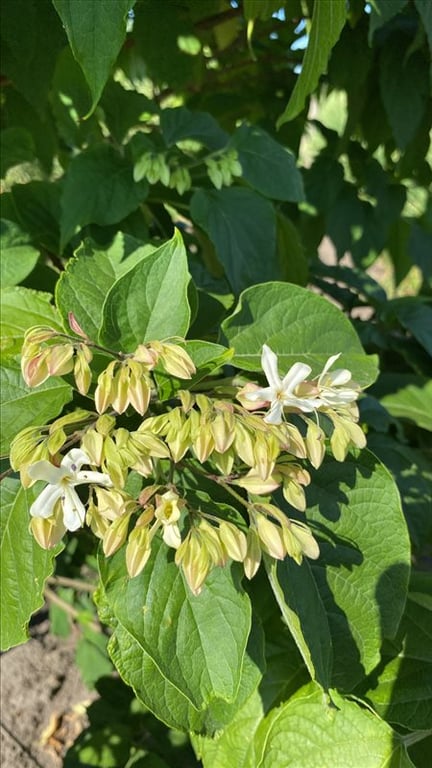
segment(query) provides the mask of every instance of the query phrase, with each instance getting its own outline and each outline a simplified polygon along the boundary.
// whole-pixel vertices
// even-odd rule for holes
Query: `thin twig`
[[[78,591],[91,592],[95,590],[96,586],[93,584],[80,579],[75,579],[59,575],[58,575],[48,578],[48,583],[54,585],[70,587]]]
[[[60,597],[52,590],[46,586],[44,592],[46,599],[53,604],[54,604],[61,608],[75,621],[80,621],[81,612],[77,610]],[[101,633],[102,631],[101,626],[97,623],[92,621],[85,624],[87,626],[97,633]]]

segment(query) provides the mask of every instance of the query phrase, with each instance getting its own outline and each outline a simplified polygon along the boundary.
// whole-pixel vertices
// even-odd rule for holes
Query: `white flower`
[[[58,467],[46,460],[41,460],[28,467],[28,474],[33,481],[42,480],[49,483],[30,507],[30,516],[37,518],[50,518],[54,513],[56,504],[60,499],[63,510],[63,521],[65,528],[71,531],[75,531],[84,524],[86,510],[74,487],[81,484],[92,483],[111,487],[112,483],[108,475],[94,471],[80,471],[83,464],[89,464],[91,459],[80,449],[72,449],[64,457]]]
[[[311,372],[310,366],[299,362],[295,363],[282,380],[279,375],[278,368],[277,356],[267,345],[263,345],[261,364],[269,384],[269,386],[245,394],[245,398],[251,401],[263,401],[270,402],[270,410],[264,419],[266,423],[277,424],[283,423],[283,407],[289,407],[296,408],[304,412],[311,412],[322,403],[318,398],[297,397],[294,393],[297,386],[304,382]]]
[[[347,369],[337,369],[332,372],[328,372],[330,368],[339,357],[341,353],[329,357],[317,381],[318,395],[321,405],[329,406],[333,408],[342,405],[346,405],[354,401],[358,398],[360,387],[354,382],[352,382],[352,373]],[[351,386],[344,386],[351,382]]]

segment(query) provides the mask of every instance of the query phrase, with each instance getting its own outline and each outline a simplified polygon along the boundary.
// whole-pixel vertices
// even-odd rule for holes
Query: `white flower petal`
[[[341,353],[339,353],[330,357],[329,357],[320,375],[319,380],[325,375],[333,364],[341,355]]]
[[[40,460],[29,466],[27,471],[32,480],[36,481],[38,480],[42,480],[53,485],[58,484],[64,475],[64,471],[46,460]]]
[[[289,395],[286,397],[284,397],[284,405],[301,410],[303,412],[308,413],[313,411],[324,403],[320,398],[299,398],[293,395]]]
[[[89,464],[90,460],[86,453],[80,449],[72,449],[64,456],[61,462],[61,467],[66,469],[68,473],[74,473],[80,469],[83,464]]]
[[[91,483],[101,485],[108,487],[112,487],[113,484],[108,474],[103,473],[95,471],[88,471],[84,470],[84,471],[77,472],[75,477],[72,483],[73,486],[85,483]]]
[[[351,380],[351,372],[347,369],[338,369],[333,372],[329,374],[331,381],[332,386],[338,386],[346,384]]]
[[[283,408],[282,404],[280,400],[273,400],[269,411],[264,418],[264,422],[272,424],[281,424],[283,420]]]
[[[62,496],[62,489],[60,485],[52,485],[50,484],[45,487],[30,507],[30,515],[33,517],[44,518],[48,518],[52,516],[56,502]]]
[[[278,359],[276,354],[264,343],[261,358],[261,364],[269,384],[272,389],[277,390],[281,388],[282,384],[278,371]]]
[[[84,523],[85,517],[85,507],[72,487],[66,485],[63,490],[62,503],[63,501],[63,522],[66,528],[71,531],[74,531],[81,527]]]
[[[181,538],[179,529],[177,525],[165,525],[163,532],[163,540],[167,545],[176,549],[180,546],[181,542]]]
[[[295,388],[307,378],[311,372],[311,368],[307,365],[299,362],[292,365],[282,382],[283,393],[292,394]]]
[[[275,395],[274,389],[270,387],[262,388],[249,392],[245,393],[245,399],[254,402],[258,401],[262,401],[271,402]]]

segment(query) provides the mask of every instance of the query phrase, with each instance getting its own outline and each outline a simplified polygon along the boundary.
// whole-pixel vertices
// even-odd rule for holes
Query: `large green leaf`
[[[60,549],[45,551],[36,543],[29,530],[29,507],[37,495],[35,488],[25,491],[18,480],[7,478],[2,481],[1,528],[0,540],[2,567],[1,572],[1,649],[6,650],[11,647],[25,642],[28,636],[27,629],[30,616],[44,604],[43,592],[45,579],[53,572],[54,556]]]
[[[111,348],[120,349],[125,352],[133,352],[140,343],[152,340],[186,335],[190,321],[190,310],[187,293],[190,276],[188,272],[186,252],[180,233],[177,229],[173,238],[145,257],[138,264],[117,280],[108,293],[103,310],[103,323],[100,337],[102,342]]]
[[[220,149],[226,145],[229,137],[227,133],[223,131],[213,116],[206,112],[193,112],[185,107],[177,107],[163,109],[160,116],[160,122],[162,134],[167,145],[171,146],[185,139],[194,139],[210,149],[215,150]]]
[[[103,89],[111,73],[112,68],[125,39],[127,14],[134,4],[136,0],[97,0],[97,2],[88,2],[88,0],[53,0],[54,5],[60,17],[67,34],[72,51],[83,71],[91,91],[93,100],[92,107],[89,114],[93,111],[101,95]]]
[[[308,562],[304,561],[299,567],[291,558],[287,558],[283,561],[276,561],[266,558],[266,564],[269,580],[283,617],[291,632],[302,655],[311,676],[327,690],[331,683],[333,658],[332,649],[332,641],[328,622],[322,600]]]
[[[332,3],[315,2],[314,6],[308,44],[300,74],[287,106],[285,110],[278,120],[278,127],[297,116],[303,109],[307,96],[315,90],[320,77],[326,70],[331,51],[337,41],[345,23],[347,11],[345,0],[332,0]]]
[[[155,249],[149,245],[139,247],[139,241],[119,231],[113,241],[107,248],[103,249],[88,241],[84,241],[75,253],[75,257],[69,261],[56,286],[56,303],[66,329],[69,328],[68,319],[69,312],[73,313],[80,326],[91,340],[97,341],[102,324],[104,302],[109,291],[118,278],[134,266],[139,261]]]
[[[65,179],[61,200],[62,213],[60,222],[61,234],[61,245],[63,249],[73,235],[77,227],[82,227],[90,223],[101,225],[109,225],[119,222],[138,207],[141,201],[146,198],[148,190],[147,182],[143,180],[138,183],[134,183],[132,165],[111,146],[107,144],[97,144],[78,155],[71,161]]]
[[[410,562],[410,543],[397,488],[388,471],[371,453],[364,449],[357,457],[349,456],[342,464],[328,459],[320,469],[313,471],[311,484],[307,490],[307,508],[308,520],[320,538],[321,557],[312,567],[328,618],[333,645],[334,659],[333,684],[348,691],[379,663],[382,639],[393,637],[397,631],[406,600]]]
[[[47,325],[59,331],[63,330],[56,311],[50,302],[52,298],[50,294],[21,287],[11,287],[1,290],[1,347],[5,355],[13,356],[20,352],[26,330],[35,325]]]
[[[166,400],[174,397],[179,389],[189,389],[195,386],[199,381],[212,374],[230,361],[232,357],[233,351],[218,344],[203,341],[187,340],[182,346],[188,353],[195,365],[196,371],[192,377],[186,381],[166,374],[158,369],[156,372],[156,378],[160,400]]]
[[[371,768],[413,768],[413,764],[408,757],[402,739],[384,722],[371,712],[344,698],[335,691],[331,691],[331,701],[313,682],[303,688],[279,708],[271,711],[260,727],[255,738],[255,759],[246,768],[322,768],[327,765],[333,768],[346,768],[350,766]]]
[[[251,608],[249,600],[228,568],[214,570],[197,598],[191,594],[165,545],[155,538],[152,548],[152,555],[142,573],[133,579],[127,578],[124,549],[109,559],[100,558],[100,570],[104,593],[105,607],[119,625],[110,649],[113,659],[127,679],[132,679],[134,686],[159,717],[171,723],[177,718],[177,726],[199,728],[204,711],[219,702],[219,718],[224,718],[223,710],[235,702],[239,694],[245,660],[246,646],[251,626]],[[242,702],[251,694],[250,688]]]
[[[0,264],[1,274],[1,284],[3,288],[19,284],[33,269],[39,257],[39,252],[29,244],[29,236],[21,231],[17,225],[13,222],[1,220],[1,228],[0,247],[2,256]]]
[[[311,365],[314,374],[319,374],[330,355],[342,353],[338,366],[346,367],[352,372],[353,378],[363,386],[371,384],[377,376],[377,356],[366,356],[353,326],[340,310],[325,299],[299,286],[277,282],[254,286],[244,291],[233,314],[222,323],[222,335],[235,350],[233,364],[250,371],[261,371],[261,352],[263,344],[267,344],[278,354],[280,371],[285,373],[296,360]]]
[[[268,197],[283,201],[299,202],[304,199],[303,181],[300,172],[297,168],[294,155],[259,127],[243,124],[235,132],[230,143],[238,152],[244,179],[259,192]]]
[[[392,415],[398,418],[403,418],[412,421],[422,428],[432,431],[432,382],[428,381],[423,387],[413,385],[409,385],[393,393],[381,398],[381,402]]]
[[[2,432],[0,444],[0,456],[4,456],[8,453],[11,441],[20,430],[28,426],[44,425],[51,419],[59,415],[64,405],[72,399],[72,387],[60,378],[56,377],[50,379],[35,389],[26,386],[22,378],[19,365],[11,361],[7,365],[3,365],[0,369],[0,381],[2,420]]]
[[[260,281],[277,279],[281,276],[275,249],[276,239],[276,224],[274,208],[271,203],[249,189],[234,187],[211,191],[200,189],[193,194],[191,202],[191,215],[196,224],[206,232],[215,247],[217,256],[223,265],[230,284],[234,292],[238,293],[248,286]]]

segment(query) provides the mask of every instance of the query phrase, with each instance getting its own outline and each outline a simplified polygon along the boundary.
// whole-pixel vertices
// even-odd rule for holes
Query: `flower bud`
[[[211,560],[207,549],[203,544],[198,534],[193,528],[177,550],[175,557],[175,562],[181,569],[188,585],[194,595],[198,596],[202,589],[202,586],[211,568]]]
[[[306,445],[308,457],[312,465],[316,469],[320,467],[325,455],[325,433],[313,420],[307,420],[308,427],[307,425]]]
[[[243,562],[243,566],[246,577],[250,580],[257,572],[261,562],[262,554],[259,537],[255,529],[251,527],[247,533],[247,551]]]
[[[77,349],[74,367],[74,376],[77,388],[82,395],[86,395],[90,387],[92,378],[91,370],[89,364],[92,359],[92,353],[88,346],[80,344]]]
[[[103,413],[111,403],[114,395],[114,371],[118,361],[112,361],[102,373],[98,376],[98,383],[95,392],[95,403],[98,413]]]
[[[259,513],[255,513],[254,518],[257,529],[258,535],[263,545],[266,552],[273,557],[277,559],[283,560],[286,554],[286,550],[282,536],[282,531],[280,527],[270,521],[263,515]]]
[[[196,372],[196,366],[184,348],[178,345],[170,342],[152,342],[150,346],[159,352],[160,360],[167,373],[182,379],[190,379]]]
[[[47,362],[50,376],[61,376],[70,373],[73,369],[73,361],[74,347],[70,344],[58,344],[45,349]]]
[[[30,521],[30,529],[39,546],[46,550],[50,549],[56,546],[65,534],[66,529],[63,523],[63,518],[61,506],[57,504],[53,515],[48,518],[32,517]]]
[[[50,374],[47,361],[48,348],[36,354],[35,351],[41,349],[38,347],[30,347],[21,358],[21,370],[24,381],[30,387],[36,387],[43,383],[49,378]]]
[[[241,562],[245,559],[247,552],[247,542],[245,534],[233,524],[226,521],[222,521],[219,526],[220,538],[230,558],[235,561]]]
[[[103,551],[106,556],[110,556],[116,552],[124,543],[127,537],[130,515],[126,514],[115,519],[108,528],[103,538]]]
[[[279,487],[280,483],[280,478],[275,472],[264,480],[263,480],[256,470],[251,470],[244,476],[233,482],[239,486],[246,489],[250,493],[260,495],[266,495],[271,493]]]
[[[221,567],[225,565],[229,556],[220,539],[219,532],[215,527],[210,524],[204,519],[201,519],[199,526],[199,530],[201,538],[207,549],[213,565]]]
[[[131,579],[140,574],[147,562],[151,554],[151,541],[148,527],[136,527],[129,535],[125,556],[127,571]]]
[[[94,429],[88,429],[84,434],[81,440],[81,444],[82,450],[86,453],[90,460],[90,463],[94,465],[100,466],[102,462],[104,441],[102,435]]]

